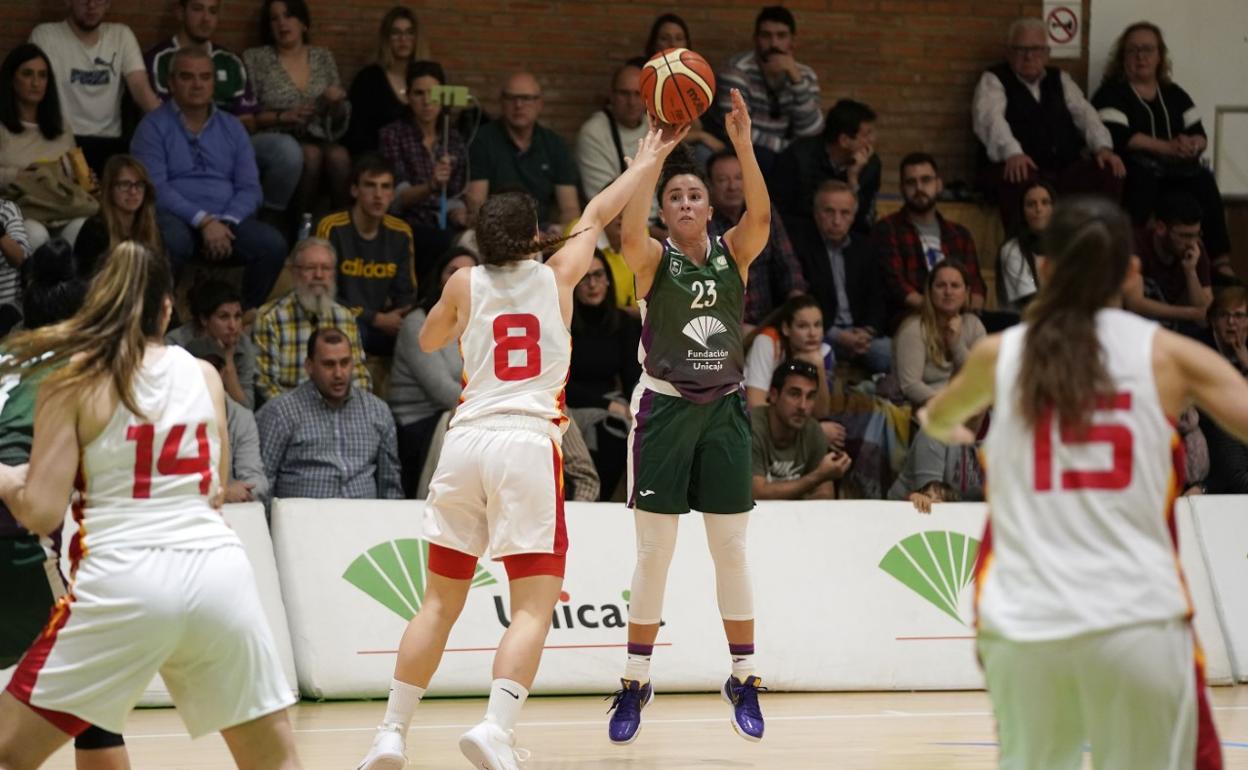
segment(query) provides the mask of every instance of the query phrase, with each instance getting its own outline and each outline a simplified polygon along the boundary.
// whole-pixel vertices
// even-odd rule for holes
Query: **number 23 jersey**
[[[1153,374],[1152,355],[1156,324],[1120,310],[1104,309],[1096,315],[1097,334],[1115,394],[1098,402],[1088,434],[1079,435],[1043,414],[1034,427],[1025,424],[1017,406],[1017,388],[1027,326],[1017,326],[1003,333],[996,368],[996,404],[984,446],[990,519],[981,549],[976,591],[980,630],[1018,641],[1040,641],[1191,615],[1191,606],[1178,562],[1174,501],[1182,489],[1184,464],[1181,439],[1161,406]]]
[[[160,351],[150,348],[133,381],[134,396],[143,416],[135,415],[120,401],[105,429],[82,450],[77,486],[80,495],[73,508],[79,526],[73,547],[78,555],[113,547],[137,548],[205,549],[241,542],[209,502],[218,489],[221,451],[217,415],[199,362],[181,347],[169,346]]]
[[[542,418],[561,428],[566,424],[564,402],[571,355],[571,334],[563,319],[557,285],[553,269],[534,260],[522,260],[498,266],[481,265],[470,268],[470,306],[468,320],[460,340],[464,369],[464,387],[451,427],[486,417],[512,415]]]

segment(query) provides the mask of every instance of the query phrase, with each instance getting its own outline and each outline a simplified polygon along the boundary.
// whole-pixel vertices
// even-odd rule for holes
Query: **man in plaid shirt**
[[[792,296],[805,293],[807,286],[801,267],[778,212],[773,205],[770,236],[767,245],[750,266],[745,294],[743,324],[755,325],[774,309]],[[721,236],[738,223],[744,212],[744,195],[742,171],[740,162],[731,150],[722,150],[707,160],[707,174],[709,178],[709,196],[713,211],[709,229],[711,236]]]
[[[877,222],[873,235],[885,277],[890,302],[894,311],[893,327],[905,315],[921,307],[928,270],[943,258],[962,264],[970,278],[971,306],[973,310],[982,310],[985,298],[985,287],[980,273],[974,240],[966,228],[941,216],[935,206],[943,185],[935,159],[926,153],[911,153],[901,160],[900,184],[904,205],[899,211]]]
[[[346,334],[338,329],[320,328],[311,333],[307,346],[306,368],[310,379],[291,391],[267,403],[256,415],[263,461],[274,498],[306,497],[310,498],[403,499],[395,422],[387,405],[371,393],[352,387],[353,351]]]
[[[293,389],[309,378],[304,366],[304,354],[313,330],[332,327],[342,331],[348,338],[355,363],[355,387],[364,391],[371,391],[371,377],[365,365],[355,317],[352,311],[334,301],[337,256],[330,242],[317,238],[308,238],[296,244],[289,261],[294,287],[288,294],[262,307],[258,312],[253,331],[253,340],[257,349],[257,403],[269,400]]]

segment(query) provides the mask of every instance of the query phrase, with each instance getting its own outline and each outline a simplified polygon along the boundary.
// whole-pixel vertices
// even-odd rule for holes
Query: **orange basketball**
[[[648,110],[662,122],[675,125],[689,124],[709,108],[714,98],[715,90],[715,80],[712,68],[702,56],[695,52],[684,48],[671,48],[658,53],[647,62],[642,70],[640,81],[640,88]]]

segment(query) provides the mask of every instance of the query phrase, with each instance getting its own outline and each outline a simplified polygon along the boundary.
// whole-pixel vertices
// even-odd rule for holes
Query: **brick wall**
[[[946,181],[965,177],[973,170],[975,143],[970,131],[969,103],[979,71],[1001,57],[1003,31],[1014,16],[1040,13],[1041,0],[789,0],[798,20],[798,58],[818,71],[826,108],[844,95],[865,101],[880,113],[880,151],[885,162],[885,189],[895,189],[895,164],[905,152],[920,149],[934,153],[944,164]],[[547,97],[543,120],[569,138],[605,97],[610,71],[623,59],[640,53],[653,16],[675,7],[668,3],[534,0],[410,0],[421,22],[422,46],[446,66],[453,82],[469,85],[492,112],[497,110],[498,83],[505,73],[522,67],[534,70],[542,80]],[[313,43],[332,47],[345,81],[374,56],[378,22],[391,0],[311,0]],[[757,0],[685,0],[678,9],[690,25],[695,48],[718,67],[732,53],[749,47],[753,16],[763,3]],[[173,33],[174,19],[171,0],[113,0],[109,20],[130,24],[144,48]],[[26,37],[34,24],[63,17],[63,0],[0,0],[0,52]],[[224,0],[219,42],[238,51],[258,43],[258,1]],[[1087,79],[1086,57],[1065,64],[1080,83]]]

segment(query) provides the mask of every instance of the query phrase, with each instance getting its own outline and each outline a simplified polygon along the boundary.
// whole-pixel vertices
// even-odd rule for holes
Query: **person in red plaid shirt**
[[[936,160],[928,154],[916,152],[903,157],[900,168],[900,186],[904,202],[902,209],[878,221],[872,233],[885,276],[889,302],[893,312],[893,328],[906,315],[917,310],[922,304],[924,287],[930,267],[945,259],[960,263],[966,270],[970,282],[972,311],[982,310],[985,298],[985,286],[979,271],[977,252],[970,232],[961,225],[946,219],[937,211],[936,202],[943,188]]]

